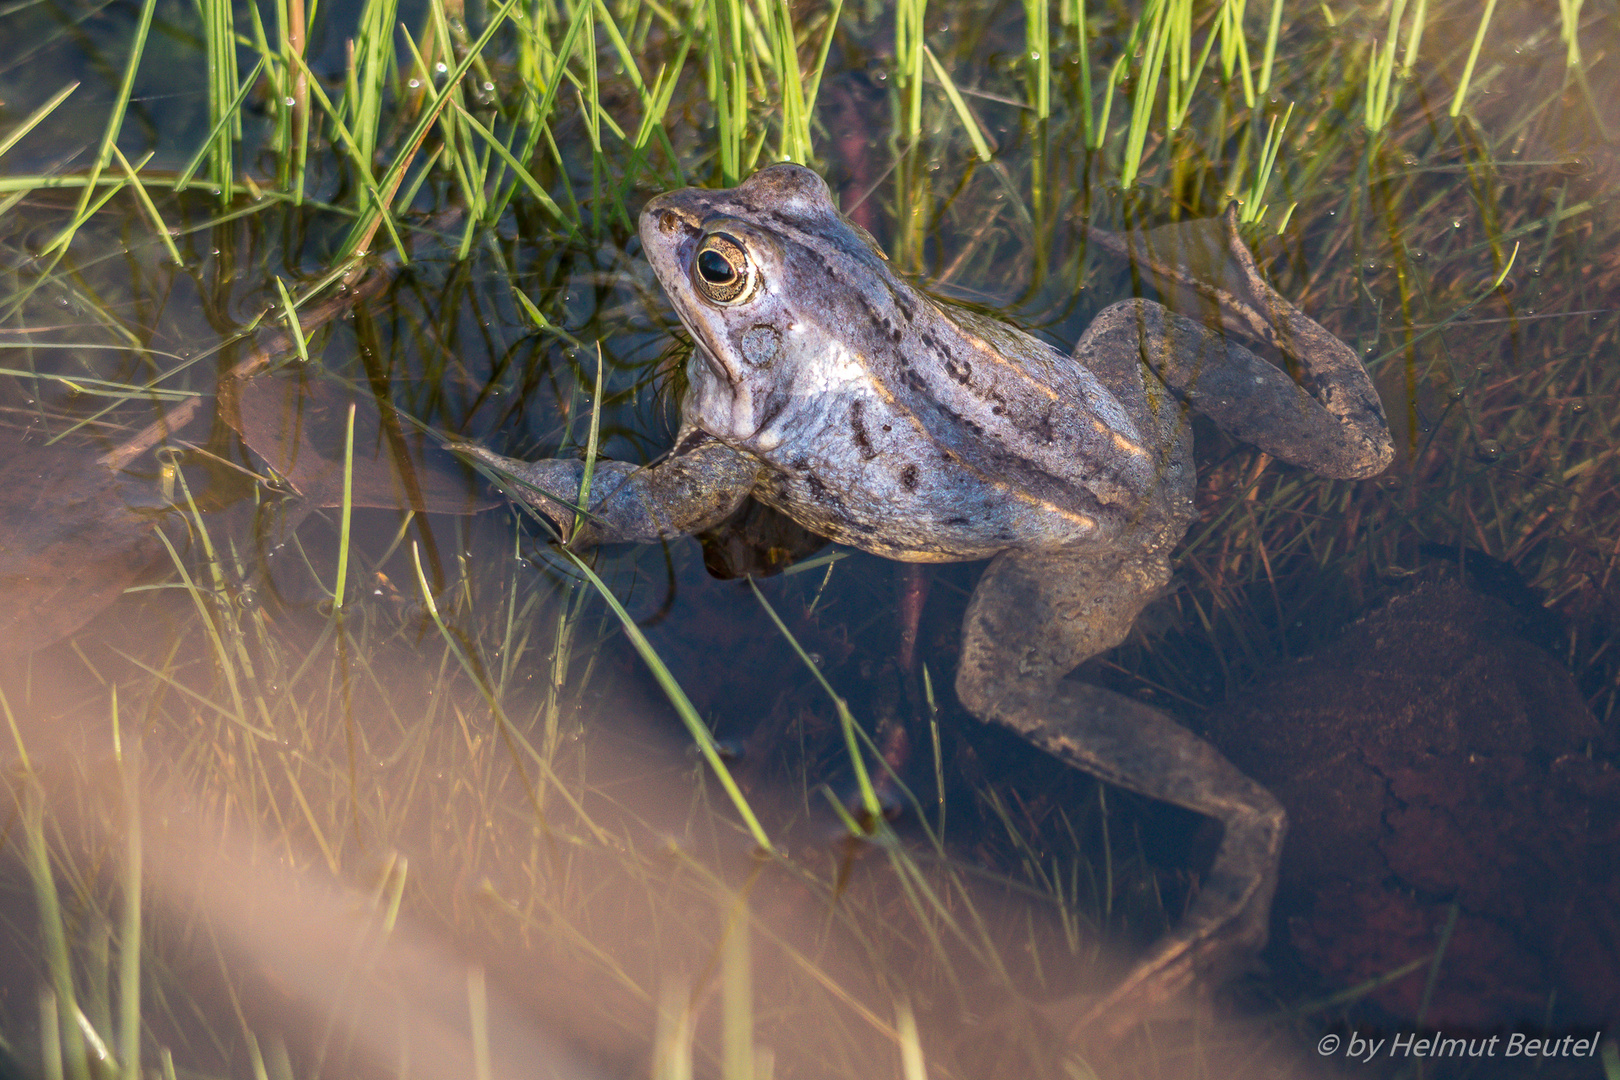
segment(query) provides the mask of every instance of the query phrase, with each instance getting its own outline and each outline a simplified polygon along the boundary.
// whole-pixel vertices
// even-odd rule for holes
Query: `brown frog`
[[[1275,457],[1336,478],[1372,477],[1391,461],[1391,444],[1380,401],[1355,353],[1267,286],[1231,223],[1191,223],[1136,238],[1150,248],[1217,250],[1236,264],[1237,288],[1204,287],[1228,320],[1297,361],[1312,391],[1229,337],[1145,299],[1122,300],[1099,313],[1069,357],[1008,323],[931,300],[895,275],[871,237],[839,214],[822,179],[806,168],[780,163],[727,190],[683,189],[652,198],[641,214],[640,234],[654,270],[695,343],[676,446],[656,465],[597,462],[584,518],[574,506],[584,463],[565,459],[523,463],[475,449],[472,456],[515,479],[514,489],[580,544],[658,540],[711,527],[752,495],[814,532],[865,551],[908,562],[990,559],[967,610],[955,690],[974,716],[1012,727],[1044,750],[1109,782],[1217,818],[1225,832],[1208,876],[1182,921],[1081,1022],[1093,1031],[1119,1035],[1144,1009],[1264,943],[1286,818],[1278,802],[1201,739],[1149,705],[1063,678],[1080,662],[1117,644],[1171,576],[1170,555],[1194,514],[1189,407]],[[1181,256],[1149,253],[1149,262],[1175,273]]]

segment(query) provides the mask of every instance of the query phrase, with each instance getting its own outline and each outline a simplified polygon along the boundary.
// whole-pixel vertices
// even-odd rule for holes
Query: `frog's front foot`
[[[957,689],[962,702],[981,719],[1007,725],[1047,752],[1112,784],[1213,817],[1224,825],[1224,834],[1208,874],[1185,916],[1112,990],[1085,1011],[1073,1025],[1076,1041],[1116,1040],[1155,1009],[1203,978],[1216,982],[1264,946],[1287,818],[1281,804],[1203,740],[1153,707],[1100,688],[1062,679],[1078,660],[1116,644],[1169,575],[1163,556],[1149,550],[1106,553],[1006,553],[991,563],[968,609]]]

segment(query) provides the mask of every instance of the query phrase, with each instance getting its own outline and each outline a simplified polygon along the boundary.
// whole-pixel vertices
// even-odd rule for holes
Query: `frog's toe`
[[[1210,991],[1253,964],[1267,941],[1271,901],[1276,881],[1275,861],[1287,820],[1279,804],[1256,785],[1253,809],[1239,821],[1227,821],[1227,837],[1191,909],[1176,928],[1164,938],[1114,988],[1082,1011],[1072,1030],[1076,1042],[1116,1041],[1189,991]]]

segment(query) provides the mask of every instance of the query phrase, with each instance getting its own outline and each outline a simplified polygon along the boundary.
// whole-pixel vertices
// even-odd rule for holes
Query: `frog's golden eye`
[[[741,243],[731,236],[723,233],[709,233],[700,243],[692,265],[692,281],[702,295],[716,304],[733,305],[749,299],[757,289],[758,279],[757,267]]]

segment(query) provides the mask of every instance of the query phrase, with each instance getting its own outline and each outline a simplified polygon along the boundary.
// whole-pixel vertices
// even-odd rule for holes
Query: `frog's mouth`
[[[666,295],[674,311],[693,342],[694,353],[698,356],[715,380],[735,391],[742,381],[741,373],[733,370],[720,358],[722,351],[713,337],[714,331],[712,326],[688,312],[686,299],[665,289]],[[671,263],[680,267],[682,251],[668,252]],[[689,241],[680,246],[689,249],[694,247]],[[663,273],[661,269],[658,276],[663,280]]]
[[[740,384],[740,377],[734,373],[720,360],[712,346],[705,341],[703,331],[696,327],[682,315],[682,322],[694,339],[694,350],[715,377],[729,387],[734,389]]]
[[[674,310],[694,342],[694,348],[712,375],[726,386],[734,388],[740,383],[740,373],[732,371],[720,358],[724,350],[712,338],[713,329],[688,309],[692,301],[678,289],[669,287],[668,282],[689,280],[692,261],[703,230],[704,211],[709,207],[690,207],[679,204],[678,197],[688,193],[683,191],[668,193],[651,200],[642,211],[639,229],[645,254]]]

